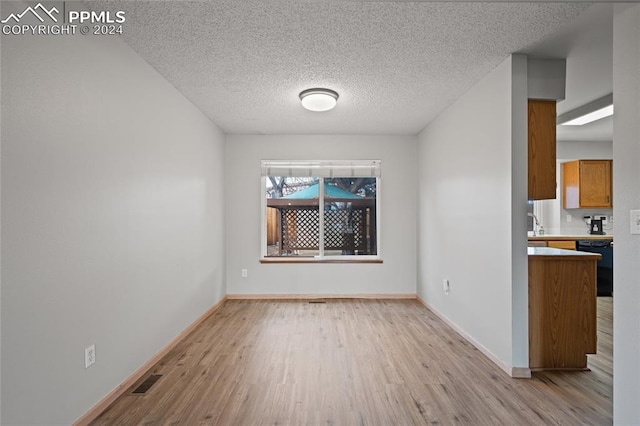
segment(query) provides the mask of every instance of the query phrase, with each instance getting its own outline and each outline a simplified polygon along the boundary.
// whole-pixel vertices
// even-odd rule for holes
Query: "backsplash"
[[[608,222],[602,226],[606,235],[613,235],[614,225],[610,219],[613,215],[613,209],[578,209],[566,210],[562,209],[561,212],[559,234],[588,235],[589,231],[589,226],[583,219],[584,216],[606,216]],[[571,221],[568,221],[569,217]]]
[[[553,235],[589,235],[589,226],[583,219],[584,216],[607,216],[607,222],[603,227],[604,232],[608,235],[614,235],[614,224],[610,219],[613,214],[613,209],[562,209],[559,200],[543,200],[534,202],[534,211],[544,229],[546,234]]]

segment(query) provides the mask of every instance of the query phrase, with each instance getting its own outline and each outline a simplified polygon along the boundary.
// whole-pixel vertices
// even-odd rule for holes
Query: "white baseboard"
[[[118,398],[140,379],[180,342],[214,312],[224,304],[226,297],[223,298],[199,317],[170,342],[120,384],[89,410],[81,417],[73,423],[73,426],[83,426],[88,425],[94,420],[103,412]]]
[[[496,356],[488,349],[454,323],[435,308],[419,296],[415,298],[422,304],[430,310],[444,322],[482,353],[507,374],[511,377],[516,378],[531,378],[531,370],[527,367],[513,367],[505,363]]]
[[[256,299],[273,300],[279,299],[284,300],[295,300],[318,299],[410,299],[415,300],[417,296],[413,293],[409,294],[388,294],[383,294],[227,294],[226,299],[229,300],[252,300]]]

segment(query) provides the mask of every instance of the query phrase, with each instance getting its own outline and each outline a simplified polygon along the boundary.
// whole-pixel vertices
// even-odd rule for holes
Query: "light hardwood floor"
[[[438,424],[509,425],[540,424],[603,425],[612,423],[612,306],[610,298],[599,298],[599,355],[590,356],[588,372],[539,372],[531,379],[512,379],[416,300],[397,300],[330,299],[324,304],[287,300],[229,300],[151,370],[150,374],[163,374],[162,378],[144,396],[123,395],[92,423],[96,425],[180,424],[185,425],[215,424],[220,425],[409,425]]]

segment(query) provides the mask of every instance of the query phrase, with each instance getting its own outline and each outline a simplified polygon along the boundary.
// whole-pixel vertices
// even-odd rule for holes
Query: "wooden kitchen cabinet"
[[[537,100],[529,99],[528,104],[528,200],[556,199],[556,100]]]
[[[575,240],[571,241],[559,240],[551,240],[547,241],[547,247],[554,248],[570,250],[576,250],[576,242]]]
[[[563,206],[566,209],[579,208],[610,208],[613,206],[612,201],[612,160],[578,160],[564,163],[563,164]]]
[[[597,347],[597,262],[602,256],[598,254],[546,248],[528,248],[529,274],[529,366],[531,370],[560,369],[587,369],[587,354],[595,354]]]

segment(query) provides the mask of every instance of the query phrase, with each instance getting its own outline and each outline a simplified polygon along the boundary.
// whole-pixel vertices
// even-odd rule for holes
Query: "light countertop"
[[[544,234],[546,235],[528,236],[528,241],[547,241],[551,240],[558,241],[589,240],[613,240],[615,236],[611,235],[577,235],[555,234]]]
[[[537,258],[548,258],[572,260],[579,259],[589,260],[590,259],[597,260],[602,257],[600,254],[596,253],[585,252],[545,247],[528,247],[528,256],[534,256]]]

